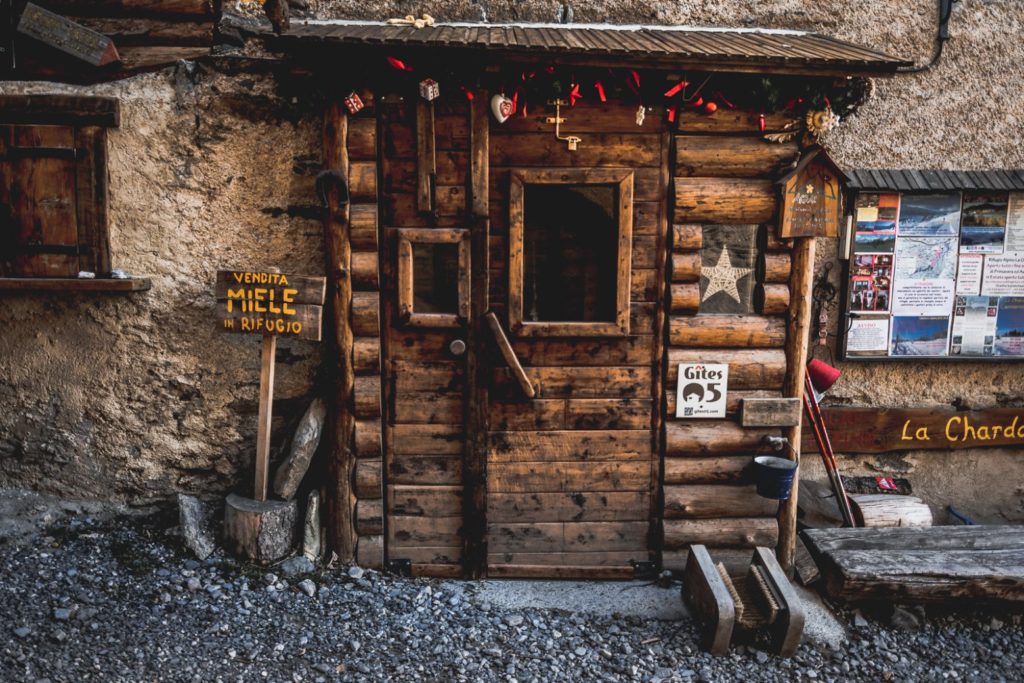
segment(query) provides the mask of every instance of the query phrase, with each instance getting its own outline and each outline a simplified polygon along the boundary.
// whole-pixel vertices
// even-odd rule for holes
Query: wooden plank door
[[[663,280],[667,144],[657,118],[639,128],[633,110],[622,105],[578,103],[569,116],[584,142],[574,152],[530,118],[514,117],[500,127],[492,126],[490,142],[491,303],[537,395],[528,399],[505,359],[491,351],[493,371],[490,393],[490,443],[487,454],[487,560],[489,576],[627,578],[634,576],[634,564],[654,558],[650,530],[657,520],[653,494],[658,479],[658,396],[661,392],[659,303]],[[584,209],[600,199],[588,186],[612,187],[631,221],[625,257],[620,251],[610,263],[599,253],[598,274],[618,273],[613,283],[626,289],[602,293],[602,282],[581,297],[577,290],[594,273],[585,259],[544,254],[542,250],[563,243],[561,232],[550,241],[542,230],[559,231],[575,211],[560,212],[556,192],[530,194],[529,186],[547,183],[576,185],[567,198]],[[611,308],[588,321],[563,325],[524,322],[556,320],[544,311],[553,297],[579,298],[578,311],[593,311],[602,296],[611,298]],[[550,201],[557,217],[527,236],[514,225],[543,201]],[[526,282],[542,271],[571,270],[563,288],[544,292]]]
[[[384,103],[381,122],[383,239],[382,244],[382,331],[384,339],[386,558],[392,564],[408,561],[415,576],[461,576],[463,572],[463,462],[465,446],[466,380],[469,268],[469,239],[461,203],[466,168],[439,162],[432,187],[428,183],[426,199],[420,195],[416,140],[424,134],[417,130],[416,108],[398,99]],[[458,150],[464,151],[468,127],[465,106],[457,101],[438,104],[435,121],[437,156],[450,161]],[[423,201],[433,201],[433,210],[424,211]]]

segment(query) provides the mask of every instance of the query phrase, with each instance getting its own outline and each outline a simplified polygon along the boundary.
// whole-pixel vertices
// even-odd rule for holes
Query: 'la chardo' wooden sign
[[[245,271],[218,271],[216,287],[220,328],[224,331],[238,333],[260,333],[270,335],[295,337],[320,342],[323,304],[326,290],[326,278],[291,275],[280,273]]]

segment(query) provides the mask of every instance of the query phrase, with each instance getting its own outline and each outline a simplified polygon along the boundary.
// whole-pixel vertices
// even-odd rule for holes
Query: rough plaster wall
[[[181,69],[88,89],[90,93],[116,96],[121,100],[122,124],[109,136],[111,243],[114,267],[154,279],[151,291],[130,295],[80,294],[4,295],[0,314],[0,482],[28,485],[62,494],[141,500],[180,491],[223,490],[250,477],[258,394],[259,336],[224,334],[215,328],[213,285],[217,268],[278,266],[285,272],[323,274],[320,221],[269,215],[261,209],[311,203],[311,179],[319,165],[319,116],[294,110],[290,101],[280,101],[269,78],[235,79]],[[281,340],[278,352],[276,424],[280,436],[290,418],[303,409],[320,360],[317,344]],[[81,89],[53,85],[4,83],[0,92],[69,92]]]
[[[176,96],[173,76],[164,73],[92,90],[123,97],[124,125],[111,136],[114,265],[155,276],[154,291],[132,297],[19,296],[0,312],[0,335],[0,431],[0,478],[62,492],[141,497],[166,494],[170,489],[223,490],[236,481],[240,466],[250,462],[255,418],[257,340],[214,332],[211,325],[213,271],[219,267],[279,264],[285,270],[321,273],[319,225],[313,220],[266,216],[260,208],[309,202],[308,175],[316,153],[316,113],[290,112],[266,79],[203,78],[194,92]],[[879,80],[875,97],[832,135],[827,145],[841,164],[853,166],[965,168],[1024,167],[1024,148],[1019,141],[1023,120],[1024,10],[1018,0],[961,0],[954,8],[951,40],[938,67],[926,73]],[[931,54],[936,10],[934,0],[879,0],[855,3],[838,0],[736,0],[659,2],[602,0],[570,3],[574,22],[653,23],[808,29],[872,46],[921,63]],[[842,378],[830,393],[830,402],[869,406],[1024,405],[1024,370],[1018,365],[845,363]],[[971,451],[909,452],[899,457],[843,459],[846,472],[907,471],[920,492],[939,509],[948,501],[986,521],[1024,520],[1024,459],[1019,449],[978,449]],[[550,0],[404,2],[313,0],[310,4],[317,17],[382,19],[426,12],[441,20],[558,21],[564,3]],[[278,395],[295,400],[281,402],[282,413],[300,411],[315,373],[317,347],[303,342],[282,344]],[[243,97],[252,89],[261,105],[247,117]],[[834,256],[834,243],[819,246],[819,260]],[[820,466],[809,458],[807,470],[821,477]],[[16,84],[0,84],[0,92],[26,89]]]

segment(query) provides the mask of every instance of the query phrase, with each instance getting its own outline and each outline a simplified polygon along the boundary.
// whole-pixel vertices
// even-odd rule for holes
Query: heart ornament
[[[512,116],[514,106],[512,100],[503,94],[497,94],[492,97],[490,102],[492,113],[499,123],[504,123]]]

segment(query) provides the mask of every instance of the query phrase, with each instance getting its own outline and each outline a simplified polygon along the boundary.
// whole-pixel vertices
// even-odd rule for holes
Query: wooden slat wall
[[[662,324],[657,312],[664,280],[668,137],[663,137],[663,124],[654,117],[639,129],[635,123],[635,107],[622,103],[581,103],[561,113],[569,119],[563,128],[584,138],[577,151],[570,152],[541,119],[548,114],[539,108],[527,118],[516,116],[500,126],[492,124],[490,158],[491,306],[507,329],[509,170],[513,168],[605,167],[634,169],[633,239],[629,338],[512,338],[513,347],[538,395],[534,400],[525,399],[516,380],[500,358],[495,358],[490,395],[491,444],[487,466],[488,572],[491,576],[625,578],[633,575],[631,562],[650,560],[649,530],[656,517],[655,491],[657,478],[656,426],[659,420],[660,389],[656,383],[661,351],[656,334]]]
[[[215,29],[220,19],[220,2],[212,0],[68,0],[37,0],[36,4],[111,38],[121,58],[121,63],[99,70],[79,64],[71,59],[64,60],[58,65],[54,65],[52,55],[30,41],[21,40],[20,62],[16,72],[20,77],[94,81],[127,76],[136,71],[149,70],[175,64],[178,60],[192,60],[208,55],[214,43]]]
[[[758,497],[748,479],[748,465],[765,435],[780,435],[779,429],[741,428],[735,416],[744,397],[780,397],[786,373],[785,316],[788,304],[789,245],[775,239],[776,196],[772,180],[797,160],[797,144],[766,142],[758,132],[755,121],[725,113],[720,116],[682,118],[674,143],[674,220],[671,257],[666,392],[666,416],[663,503],[663,566],[681,570],[689,544],[702,543],[713,549],[734,549],[777,544],[776,503]],[[699,315],[702,224],[763,223],[768,237],[761,256],[762,285],[757,289],[757,313],[749,315]],[[676,420],[675,416],[678,364],[687,362],[727,363],[731,369],[726,420]]]
[[[372,94],[362,93],[366,108],[349,118],[347,137],[349,162],[351,269],[353,293],[351,323],[354,335],[353,349],[355,424],[355,453],[357,461],[354,471],[353,490],[357,500],[355,508],[356,560],[362,566],[378,568],[384,564],[382,451],[380,299],[378,269],[377,138],[377,119]]]
[[[381,106],[381,144],[383,221],[382,280],[384,286],[383,317],[385,344],[385,437],[387,557],[391,560],[409,560],[414,576],[462,576],[463,550],[462,523],[466,382],[464,357],[453,357],[447,347],[452,340],[467,338],[464,328],[410,328],[399,325],[395,313],[395,231],[400,228],[464,228],[469,137],[469,112],[464,97],[442,98],[434,102],[436,177],[433,214],[422,210],[417,199],[417,108],[415,100],[389,101]]]

